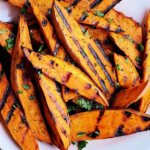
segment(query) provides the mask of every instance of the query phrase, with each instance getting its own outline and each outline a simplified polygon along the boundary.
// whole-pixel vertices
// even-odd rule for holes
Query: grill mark
[[[105,67],[98,56],[95,52],[90,44],[88,44],[88,46],[91,52],[101,67],[105,74],[111,85],[112,86],[114,86],[114,83],[112,79],[111,78],[111,77],[107,71]]]
[[[102,110],[101,112],[100,110],[100,114],[97,120],[97,122],[98,124],[104,114],[105,112],[105,110]]]
[[[44,28],[47,24],[47,21],[43,19],[42,24]]]
[[[105,27],[105,30],[108,31],[109,31],[110,27],[110,25],[108,23]]]
[[[8,114],[6,120],[6,124],[8,124],[11,119],[12,116],[15,109],[13,106],[14,104],[15,106],[15,102],[12,106],[11,109]]]
[[[55,82],[56,87],[59,94],[61,95],[61,84],[57,82]]]
[[[81,29],[83,33],[84,35],[87,30],[80,24],[79,24]]]
[[[147,53],[145,56],[145,61],[147,59],[148,55]]]
[[[61,131],[66,137],[68,137],[68,134],[64,128],[62,126]]]
[[[23,6],[23,8],[28,9],[29,6],[31,6],[30,2],[27,0],[26,1]]]
[[[55,7],[58,13],[65,24],[65,25],[69,32],[73,32],[72,31],[68,23],[63,14],[57,5],[56,3],[55,6]]]
[[[116,131],[114,136],[117,137],[126,135],[125,134],[123,131],[124,126],[122,125],[118,127]]]
[[[94,68],[92,64],[88,58],[86,54],[83,49],[82,49],[80,45],[76,39],[72,37],[73,40],[77,47],[80,48],[80,52],[85,59],[86,59],[87,63],[90,68],[94,73],[94,74],[98,76],[98,74],[96,70]],[[108,91],[105,85],[103,80],[99,77],[98,78],[98,79],[103,88],[106,93],[108,93]]]
[[[141,116],[142,120],[142,121],[146,122],[150,121],[150,118],[145,116]]]
[[[83,21],[89,16],[84,14],[83,15],[80,19],[80,21]]]
[[[0,104],[0,112],[2,110],[6,102],[9,95],[11,91],[11,88],[9,84],[8,84],[5,92]]]
[[[64,76],[63,75],[62,81],[63,83],[67,83],[69,80],[72,74],[73,73],[69,72]]]
[[[55,64],[55,61],[51,60],[50,59],[49,65],[52,66]]]
[[[15,36],[14,35],[10,33],[9,36],[9,38],[15,38]]]
[[[115,5],[121,1],[123,0],[117,0],[108,7],[107,8],[107,9],[103,11],[103,14],[106,15]]]
[[[123,32],[125,31],[120,28],[117,28],[115,32],[118,33]]]
[[[108,60],[106,61],[109,61],[108,57],[101,45],[101,42],[97,39],[95,40],[94,40],[100,50],[105,58]]]
[[[82,0],[76,0],[70,5],[75,6]]]
[[[133,114],[127,111],[122,112],[125,114],[128,119],[129,117]]]
[[[53,52],[54,56],[56,56],[59,50],[60,46],[60,41],[58,39]]]
[[[98,137],[100,133],[99,131],[100,130],[97,130],[94,132],[92,132],[86,136],[93,138],[93,139],[97,137],[97,135]],[[95,132],[98,132],[99,133],[99,134],[96,133]]]
[[[49,21],[52,13],[52,9],[48,9],[48,12],[46,16]]]
[[[69,88],[67,87],[65,87],[65,94],[68,94],[69,92]]]
[[[95,8],[96,6],[100,4],[103,0],[95,0],[90,6],[91,9]]]
[[[24,132],[22,136],[21,143],[23,144],[28,131],[29,131],[29,128],[27,128],[25,132]]]
[[[21,64],[17,64],[16,67],[18,69],[24,69],[25,67],[24,63],[19,63]]]

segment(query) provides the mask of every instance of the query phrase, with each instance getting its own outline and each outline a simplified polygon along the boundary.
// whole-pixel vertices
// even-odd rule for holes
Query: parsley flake
[[[128,63],[129,61],[129,59],[127,59],[124,61]]]
[[[34,34],[30,33],[30,37],[33,38],[34,36]]]
[[[115,68],[117,69],[115,70],[122,71],[124,70],[122,68],[121,70],[119,64],[118,63]]]
[[[63,7],[68,11],[69,8],[67,7]]]
[[[85,132],[78,132],[77,138],[78,137],[82,136],[86,134]]]
[[[0,34],[4,34],[2,33],[7,32],[9,31],[3,28],[4,29],[0,30]]]
[[[146,72],[149,72],[149,68],[147,66],[146,68]]]
[[[87,29],[85,33],[84,32],[85,36],[89,36],[88,31]]]
[[[75,142],[70,142],[74,145],[75,145]]]
[[[43,72],[42,74],[41,72],[40,76],[44,76]]]
[[[136,60],[140,62],[142,61],[142,58],[140,57],[136,57]]]
[[[144,51],[144,46],[141,44],[138,45],[138,50],[142,52]]]
[[[97,16],[98,16],[102,18],[103,16],[104,18],[104,14],[100,11],[98,9],[97,13],[95,10],[94,15]]]
[[[23,8],[19,11],[25,14],[27,10],[26,8]]]
[[[2,77],[1,72],[0,74],[0,80]]]
[[[85,11],[82,13],[87,16],[88,16],[87,12]]]
[[[79,141],[78,144],[78,150],[81,150],[86,147],[86,146],[88,142],[86,141]]]
[[[97,65],[99,64],[95,63],[95,67],[97,67]]]
[[[28,98],[31,100],[33,100],[34,99],[34,95],[33,94]]]
[[[118,83],[116,83],[116,89],[119,89],[120,88],[120,84]]]
[[[112,22],[114,21],[109,18],[106,19],[111,23],[114,23]]]
[[[18,91],[17,94],[23,94],[23,91]]]
[[[98,135],[101,133],[98,131],[93,132]]]
[[[38,52],[41,52],[44,46],[45,45],[41,45],[38,50]]]
[[[121,37],[120,42],[123,42],[123,39]]]
[[[65,24],[63,24],[63,27],[65,27]]]
[[[3,47],[7,50],[10,50],[14,45],[14,38],[10,38],[12,39],[6,39],[5,41],[7,42],[7,46],[5,46]]]
[[[24,89],[28,90],[30,87],[31,89],[30,85],[23,85]]]

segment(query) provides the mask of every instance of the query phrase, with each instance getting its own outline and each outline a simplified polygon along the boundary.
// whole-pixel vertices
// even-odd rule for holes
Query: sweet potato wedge
[[[56,32],[53,27],[50,23],[46,17],[35,4],[32,0],[30,0],[31,5],[33,9],[33,13],[34,13],[36,17],[40,27],[43,34],[48,47],[50,50],[51,55],[55,56],[55,57],[59,58],[68,62],[72,62],[72,61],[68,56],[68,55],[65,50],[61,43],[60,42],[56,33]],[[75,97],[77,95],[74,91],[70,90],[64,86],[62,86],[62,93],[63,97],[66,102],[71,99]],[[43,24],[45,20],[46,24],[46,25]],[[66,91],[68,92],[65,92]]]
[[[132,18],[126,17],[124,14],[113,9],[111,10],[109,10],[111,11],[107,13],[104,17],[105,19],[109,19],[108,18],[113,21],[116,25],[120,26],[121,29],[125,31],[126,32],[121,33],[124,35],[126,35],[131,36],[129,37],[137,43],[140,44],[142,43],[142,29],[136,21],[132,20]]]
[[[150,74],[150,11],[148,17],[148,18],[146,26],[146,30],[147,34],[146,43],[144,55],[143,68],[143,82],[145,82],[149,80]],[[144,114],[147,110],[150,104],[150,89],[148,89],[148,90],[144,96],[142,98],[139,103],[139,111],[144,112]]]
[[[120,50],[128,56],[129,56],[129,57],[134,65],[138,68],[141,69],[142,67],[142,60],[143,56],[142,51],[139,50],[139,44],[138,44],[132,40],[127,36],[119,35],[121,34],[110,33],[110,38],[116,45]]]
[[[24,47],[22,47],[23,52],[25,56],[36,70],[39,73],[37,74],[41,74],[42,72],[52,79],[64,85],[73,90],[75,90],[80,94],[90,99],[100,103],[105,106],[108,106],[108,102],[103,94],[97,87],[90,79],[89,77],[84,74],[81,70],[74,66],[58,58],[48,55],[44,56],[30,50]]]
[[[71,6],[68,8],[68,12],[70,16],[78,22],[83,24],[97,26],[95,27],[101,28],[103,29],[112,31],[118,33],[123,32],[123,31],[120,27],[113,23],[111,23],[107,20],[98,16],[96,16],[91,13],[87,12],[83,9],[73,6]],[[60,1],[60,3],[63,7],[67,8],[68,5],[69,4],[63,1]]]
[[[60,40],[76,64],[86,72],[101,89],[105,94],[106,95],[110,95],[114,92],[115,88],[115,82],[116,80],[115,73],[113,70],[111,65],[107,59],[107,58],[103,53],[99,47],[99,43],[93,42],[95,41],[88,36],[85,36],[81,29],[79,25],[74,19],[70,17],[66,10],[63,8],[59,2],[55,1],[55,2],[52,13],[52,19]]]
[[[0,64],[0,102],[0,112],[12,136],[19,145],[23,150],[39,150],[38,144],[35,139],[22,112],[19,106],[18,101],[14,94],[13,93],[11,88],[9,84],[3,69],[1,63]]]
[[[71,5],[76,6],[80,8],[93,13],[99,11],[103,13],[104,15],[110,11],[114,6],[118,4],[121,0],[89,0],[91,1],[83,0],[65,0],[65,2],[69,3]]]
[[[138,73],[136,69],[133,65],[128,57],[124,57],[115,53],[114,54],[114,60],[116,68],[117,78],[119,83],[122,88],[129,88],[137,86],[140,84],[140,78]]]
[[[111,109],[109,110],[99,110],[81,113],[70,116],[71,130],[71,137],[72,141],[94,140],[97,139],[104,139],[128,135],[138,132],[150,130],[150,116],[140,112],[128,109],[115,110]]]
[[[23,45],[29,48],[32,48],[30,44],[27,43],[31,43],[30,39],[29,32],[27,24],[25,15],[23,14],[20,15],[20,20],[17,37],[15,47],[12,55],[11,70],[11,83],[13,90],[14,91],[22,106],[26,117],[30,127],[33,134],[38,140],[43,142],[52,143],[48,132],[40,109],[39,102],[36,96],[35,90],[33,84],[26,68],[25,67],[25,59],[21,49],[21,45]],[[32,110],[31,108],[32,106]]]
[[[92,26],[92,27],[90,26],[82,25],[84,28],[86,33],[87,30],[89,34],[89,36],[90,36],[95,40],[96,40],[100,43],[102,48],[103,48],[105,52],[108,50],[112,51],[112,52],[116,50],[116,48],[109,39],[108,36],[109,38],[109,31],[103,30],[105,29],[96,28]]]
[[[71,141],[70,134],[70,129],[69,118],[67,109],[66,105],[63,100],[58,90],[55,82],[46,76],[45,75],[43,76],[38,75],[38,81],[40,85],[42,91],[45,98],[46,104],[44,107],[44,110],[46,106],[50,114],[47,114],[46,112],[46,118],[51,128],[52,134],[52,139],[55,145],[62,150],[67,150],[69,146]]]
[[[131,105],[131,104],[136,102],[143,97],[143,96],[147,91],[150,87],[150,83],[148,82],[149,81],[145,82],[135,87],[130,88],[122,90],[118,93],[117,94],[115,97],[113,102],[112,103],[112,108],[117,108],[122,109],[126,108]]]
[[[13,34],[5,24],[5,23],[0,22],[0,37],[1,41],[0,39],[0,45],[4,48],[5,48],[7,52],[11,55],[12,54],[12,50],[14,46],[15,38],[15,36]]]

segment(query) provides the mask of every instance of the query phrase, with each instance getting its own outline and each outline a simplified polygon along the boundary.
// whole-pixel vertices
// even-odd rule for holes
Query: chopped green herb
[[[63,7],[68,11],[69,8],[67,7]]]
[[[30,33],[30,37],[33,38],[34,36],[34,34]]]
[[[99,64],[95,63],[95,67],[97,67],[97,65]]]
[[[88,31],[87,29],[85,33],[84,32],[85,36],[89,36]]]
[[[76,107],[71,105],[69,106],[68,107],[68,112],[70,116],[76,109],[75,110]]]
[[[0,30],[0,34],[4,34],[2,33],[7,32],[9,31],[3,28],[4,29]]]
[[[7,46],[3,47],[7,50],[10,50],[14,45],[14,38],[10,38],[12,39],[6,39],[5,41],[7,42]]]
[[[120,71],[123,71],[123,69],[120,69],[119,64],[117,64],[115,68]]]
[[[105,107],[102,105],[96,105],[96,109],[103,109]]]
[[[82,136],[86,134],[85,132],[78,132],[77,138],[78,137]]]
[[[95,131],[95,134],[99,135],[101,133],[99,131]]]
[[[120,42],[123,42],[123,39],[121,37]]]
[[[26,8],[23,8],[19,11],[25,14],[27,10]]]
[[[73,61],[70,63],[75,66],[75,62]]]
[[[0,80],[2,76],[0,72]]]
[[[120,88],[120,84],[118,83],[116,83],[116,89],[119,89]]]
[[[38,52],[41,52],[44,46],[45,45],[41,45],[38,50]]]
[[[149,68],[147,66],[146,68],[146,72],[149,72]]]
[[[31,100],[33,100],[34,99],[34,95],[33,94],[28,98]]]
[[[16,105],[13,105],[13,108],[16,109]]]
[[[78,144],[78,150],[81,150],[86,147],[86,146],[88,142],[86,141],[79,141]]]
[[[31,89],[30,85],[23,85],[24,89],[28,90],[30,87]]]
[[[75,145],[75,142],[70,142],[74,145]]]
[[[43,72],[42,74],[41,72],[40,76],[44,76]]]
[[[18,91],[17,94],[23,94],[23,91]]]
[[[88,15],[86,11],[83,12],[84,15]]]
[[[78,125],[82,124],[80,123],[79,121]]]
[[[63,24],[63,27],[65,27],[65,24]]]
[[[45,55],[45,53],[43,52],[40,53],[43,55]]]
[[[113,56],[113,53],[109,53],[109,55]]]
[[[95,16],[104,17],[104,15],[101,11],[97,11],[97,13],[95,10],[94,14]]]
[[[129,61],[129,59],[127,59],[124,61],[128,63]]]
[[[107,18],[107,19],[110,23],[114,23],[113,22],[111,19]]]
[[[138,50],[140,51],[144,51],[144,46],[141,44],[138,45]]]
[[[141,57],[137,57],[136,60],[140,62],[142,61],[142,58]]]

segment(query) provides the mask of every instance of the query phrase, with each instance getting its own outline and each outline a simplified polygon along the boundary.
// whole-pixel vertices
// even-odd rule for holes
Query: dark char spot
[[[150,118],[145,116],[140,117],[142,118],[142,121],[146,122],[150,121]]]
[[[86,83],[85,89],[87,90],[91,89],[92,85],[88,83],[87,85]]]
[[[135,133],[140,132],[141,132],[141,129],[138,127],[137,126]]]
[[[110,38],[106,38],[104,42],[105,45],[109,45],[111,43],[109,39]]]
[[[69,72],[62,78],[62,82],[65,83],[67,83],[69,80],[72,74],[73,73]]]
[[[129,117],[133,114],[127,111],[125,111],[123,112],[126,116],[126,117],[130,118]]]
[[[124,126],[122,125],[120,126],[119,127],[116,131],[114,136],[116,137],[123,136],[126,134],[122,132],[124,131],[123,130]]]
[[[100,133],[97,129],[96,131],[92,132],[86,136],[93,138],[96,138]]]
[[[68,94],[69,92],[69,88],[67,87],[65,87],[65,94]]]
[[[45,20],[44,21],[43,19],[42,24],[44,27],[47,25],[47,21]]]
[[[95,8],[96,6],[100,4],[103,0],[95,0],[90,6],[91,9]]]
[[[117,28],[116,31],[116,33],[124,32],[121,28]]]
[[[39,75],[42,74],[42,70],[40,69],[35,68],[35,72]]]
[[[28,9],[29,6],[31,6],[30,2],[27,0],[26,1],[23,6],[23,8]]]
[[[147,53],[145,56],[145,61],[147,59],[148,55]]]
[[[55,61],[51,60],[50,59],[49,65],[52,66],[54,65]]]
[[[98,124],[104,114],[105,112],[105,110],[102,110],[101,112],[100,110],[100,114],[97,120],[97,122]]]
[[[14,38],[14,35],[10,33],[9,36],[9,38]]]
[[[127,76],[124,76],[123,81],[126,82],[128,78]]]
[[[56,56],[59,50],[60,46],[60,42],[57,38],[57,43],[56,44],[53,52],[54,56]]]
[[[55,82],[58,93],[61,95],[61,84],[57,82]]]
[[[25,67],[24,63],[19,63],[21,64],[17,64],[16,67],[18,69],[24,69]]]
[[[84,32],[88,31],[80,24],[80,27],[84,35],[86,33]]]
[[[70,5],[75,6],[82,0],[76,0]]]
[[[110,29],[110,25],[108,23],[105,28],[106,32],[107,31]]]
[[[88,15],[83,14],[81,18],[80,17],[80,21],[84,21],[88,16]]]

